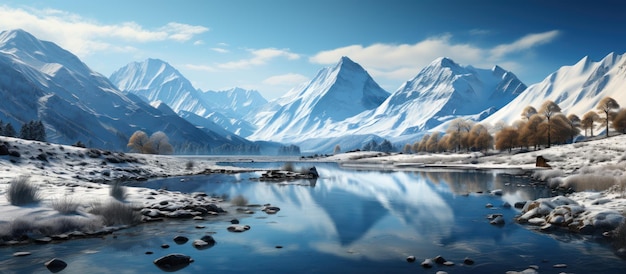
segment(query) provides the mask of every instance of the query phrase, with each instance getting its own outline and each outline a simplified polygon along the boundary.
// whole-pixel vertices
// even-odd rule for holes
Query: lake
[[[434,273],[441,270],[450,273],[503,273],[510,270],[521,271],[532,265],[538,266],[541,273],[573,272],[578,273],[622,273],[626,266],[626,262],[615,255],[610,247],[601,241],[567,233],[546,234],[515,223],[512,218],[520,211],[514,208],[505,208],[503,204],[551,196],[551,190],[532,185],[524,178],[496,172],[461,171],[370,171],[341,168],[335,164],[314,163],[321,177],[315,181],[304,180],[285,183],[269,183],[250,180],[261,175],[257,173],[228,175],[220,174],[181,178],[162,179],[145,182],[144,186],[187,192],[202,191],[210,194],[234,197],[241,194],[252,204],[270,204],[282,209],[275,214],[267,214],[258,207],[250,207],[254,214],[237,213],[237,207],[226,206],[231,215],[201,221],[187,220],[170,220],[159,223],[144,224],[100,238],[68,241],[56,244],[8,247],[0,248],[0,273],[50,273],[42,264],[55,256],[67,262],[69,266],[60,273],[162,273],[151,261],[168,253],[181,253],[191,256],[195,261],[176,273]],[[193,248],[190,242],[210,233],[218,243],[214,247],[202,250]],[[429,269],[422,268],[419,262],[439,255],[453,262],[454,266],[435,265]],[[229,221],[235,217],[252,229],[241,233],[228,232]],[[492,226],[486,216],[495,213],[503,214],[506,222],[503,226]],[[255,167],[280,167],[283,163],[235,163],[240,166]],[[177,235],[187,236],[191,241],[179,245],[172,240]],[[33,255],[25,257],[11,257],[16,251],[30,251]],[[495,189],[504,190],[501,196],[488,194]],[[476,262],[471,265],[462,263],[466,256]],[[407,256],[414,256],[418,259],[413,264],[406,261]],[[556,264],[566,264],[566,269],[552,268]],[[169,244],[169,249],[161,248],[161,244]]]

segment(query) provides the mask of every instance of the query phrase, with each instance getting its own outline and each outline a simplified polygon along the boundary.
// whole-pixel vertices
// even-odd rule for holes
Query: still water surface
[[[538,265],[541,273],[573,272],[578,273],[622,273],[626,268],[626,262],[614,255],[611,248],[595,240],[583,239],[576,235],[539,233],[511,221],[518,212],[515,208],[503,208],[502,204],[549,196],[549,190],[529,186],[524,179],[504,174],[466,171],[460,172],[439,171],[435,172],[361,171],[342,169],[332,164],[317,164],[321,177],[316,182],[300,181],[287,184],[257,182],[248,180],[260,174],[215,175],[186,178],[184,183],[178,178],[149,181],[144,186],[187,192],[203,191],[209,194],[235,196],[241,194],[254,204],[270,203],[281,208],[277,214],[269,215],[255,208],[252,215],[237,215],[242,225],[251,225],[251,230],[241,233],[227,232],[230,216],[201,221],[181,220],[141,225],[101,238],[69,241],[57,244],[0,248],[0,273],[50,273],[42,264],[55,256],[67,262],[68,266],[62,273],[162,273],[151,261],[168,253],[181,253],[191,256],[196,261],[176,273],[434,273],[441,270],[450,273],[503,273],[509,270],[523,271],[530,265]],[[210,249],[196,250],[190,242],[210,232],[218,243]],[[454,266],[435,265],[432,269],[423,269],[418,262],[438,255],[455,262]],[[491,226],[485,216],[494,213],[502,213],[507,221],[504,226]],[[187,244],[178,245],[172,240],[178,234],[192,239]],[[31,251],[33,255],[26,257],[11,257],[16,251]],[[482,194],[494,189],[504,189],[504,196]],[[465,266],[462,262],[465,257],[473,258],[475,264]],[[414,264],[404,260],[409,254],[418,258]],[[553,264],[567,264],[567,269],[554,269]],[[170,248],[162,249],[161,244],[169,244]],[[485,208],[489,202],[494,208]],[[251,163],[256,166],[269,164]],[[199,230],[196,225],[206,226]],[[232,213],[236,208],[227,208]]]

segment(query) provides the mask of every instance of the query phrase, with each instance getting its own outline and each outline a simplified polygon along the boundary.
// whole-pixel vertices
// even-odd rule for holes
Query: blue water
[[[544,234],[515,223],[511,220],[519,212],[513,208],[503,208],[502,204],[549,196],[549,190],[529,185],[525,179],[503,174],[475,172],[394,172],[345,170],[333,165],[318,164],[317,168],[321,176],[316,182],[300,181],[284,184],[249,181],[258,174],[218,175],[184,178],[173,178],[146,182],[145,186],[187,192],[202,191],[216,195],[242,195],[254,204],[270,203],[281,208],[277,214],[269,215],[254,207],[255,214],[235,214],[235,207],[228,208],[243,224],[252,226],[250,230],[242,233],[227,232],[231,215],[202,221],[180,220],[142,225],[101,238],[69,241],[56,244],[0,248],[0,273],[50,273],[42,264],[55,256],[67,262],[68,266],[62,273],[162,273],[151,261],[170,252],[190,255],[195,261],[177,273],[434,273],[441,270],[450,273],[503,273],[510,270],[520,271],[537,264],[541,273],[573,272],[578,273],[622,273],[626,268],[626,262],[615,256],[609,246],[598,241],[564,233]],[[455,262],[454,266],[435,265],[432,269],[423,269],[418,262],[438,255]],[[211,233],[218,243],[210,249],[198,250],[191,246],[191,241]],[[507,223],[503,226],[491,226],[485,216],[494,213],[503,213]],[[177,234],[191,238],[187,244],[179,245],[172,240]],[[33,255],[26,257],[11,257],[16,251],[31,251]],[[485,194],[492,189],[504,189],[504,196]],[[473,258],[475,264],[465,266],[462,262],[465,257]],[[404,260],[409,254],[418,258],[414,264]],[[553,264],[567,264],[567,269],[554,269]],[[170,248],[162,249],[161,244],[169,244]],[[494,208],[485,208],[489,202]],[[196,225],[205,225],[199,230]]]

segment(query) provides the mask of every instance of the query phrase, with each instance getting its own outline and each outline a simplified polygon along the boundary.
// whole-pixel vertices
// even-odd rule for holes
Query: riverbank
[[[8,151],[8,155],[0,155],[0,217],[0,235],[7,239],[19,231],[15,225],[25,223],[47,225],[61,219],[66,220],[68,216],[89,220],[91,226],[101,226],[95,230],[105,233],[123,225],[112,226],[94,220],[102,219],[92,212],[94,204],[116,202],[144,209],[143,214],[145,220],[158,220],[168,214],[190,217],[209,216],[221,213],[219,209],[228,204],[222,197],[210,197],[200,193],[184,193],[135,187],[126,187],[122,197],[115,197],[112,193],[116,183],[130,180],[141,181],[152,178],[206,174],[215,172],[226,173],[249,172],[253,170],[217,165],[217,161],[256,161],[254,157],[184,157],[119,153],[0,137],[0,144],[4,144]],[[621,223],[626,201],[623,186],[606,189],[608,184],[624,185],[626,170],[626,136],[617,136],[611,138],[515,154],[504,153],[489,155],[479,153],[463,154],[388,154],[376,152],[358,152],[344,153],[323,158],[302,160],[312,162],[320,161],[335,162],[358,169],[382,169],[405,170],[431,168],[484,169],[500,169],[519,170],[551,185],[574,191],[568,198],[582,208],[579,219],[573,218],[570,223],[575,221],[581,224],[602,224],[600,233]],[[11,181],[27,175],[30,182],[37,187],[40,200],[36,203],[17,206],[10,203],[6,194]],[[547,208],[533,218],[543,218],[544,224],[550,224],[557,207],[562,205],[547,201],[534,201]],[[546,158],[552,169],[538,168],[534,165],[538,155]],[[76,207],[69,212],[60,212],[58,208],[61,203],[70,203]],[[597,188],[596,191],[582,191],[589,187]],[[280,161],[300,160],[296,158],[285,158]],[[587,227],[583,231],[598,232]],[[532,209],[526,208],[522,214]],[[29,225],[30,230],[37,229]]]

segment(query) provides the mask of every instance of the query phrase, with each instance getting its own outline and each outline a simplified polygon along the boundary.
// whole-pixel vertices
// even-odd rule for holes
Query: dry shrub
[[[575,191],[603,191],[609,189],[618,183],[617,177],[611,176],[593,174],[580,174],[567,177],[564,181],[564,186],[571,188]]]

